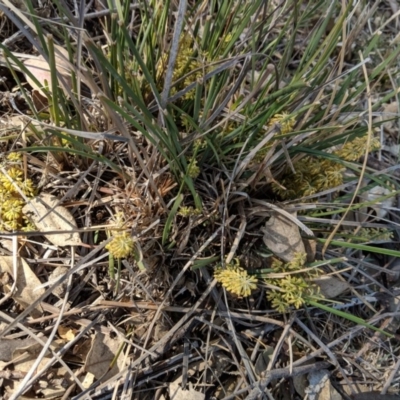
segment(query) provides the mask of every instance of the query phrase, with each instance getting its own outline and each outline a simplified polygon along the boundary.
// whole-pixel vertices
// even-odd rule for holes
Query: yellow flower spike
[[[3,221],[2,225],[4,228],[4,230],[10,231],[14,231],[19,229],[20,225],[18,221],[14,220],[10,221]]]
[[[326,173],[328,180],[329,184],[328,186],[328,182],[325,187],[326,188],[330,188],[338,186],[342,184],[343,182],[343,173],[345,169],[343,168],[344,169],[339,169],[331,171],[327,171]]]
[[[207,143],[205,139],[203,138],[199,139],[197,139],[194,143],[194,147],[198,149],[205,149],[207,147]]]
[[[7,170],[7,172],[8,176],[14,180],[19,181],[21,181],[23,178],[23,171],[19,168],[15,167],[11,167],[11,168]]]
[[[280,125],[280,130],[282,134],[286,134],[292,132],[293,129],[296,122],[295,118],[291,117],[289,119],[289,114],[285,113],[280,113],[274,115],[269,122],[268,126],[271,127],[276,124]]]
[[[321,273],[315,268],[301,272],[297,272],[305,269],[306,260],[307,256],[306,253],[296,253],[291,261],[285,264],[278,260],[273,259],[272,266],[277,272],[282,272],[287,273],[283,278],[265,279],[266,282],[271,288],[267,294],[267,298],[271,303],[273,308],[280,312],[286,312],[289,307],[294,307],[297,309],[303,306],[306,302],[308,296],[323,296],[319,295],[318,287],[311,280],[316,277]]]
[[[115,223],[117,227],[121,229],[124,226],[125,222],[125,216],[123,212],[119,211],[115,213],[113,218]]]
[[[200,173],[200,169],[198,165],[196,160],[193,160],[190,164],[187,172],[189,177],[193,178],[197,178]]]
[[[35,190],[32,181],[29,179],[23,180],[20,176],[15,173],[15,171],[10,171],[14,174],[9,176],[14,180],[12,181],[6,176],[0,173],[0,193],[6,192],[14,195],[21,196],[16,186],[18,186],[24,194],[31,197],[35,195]],[[22,171],[21,172],[22,175]]]
[[[29,179],[27,179],[23,181],[18,183],[18,185],[24,194],[29,197],[33,197],[35,194],[35,189],[33,185],[33,182]]]
[[[20,162],[22,159],[22,154],[17,152],[11,152],[11,153],[7,155],[7,160],[11,161],[12,162]]]
[[[278,271],[283,271],[284,269],[284,263],[278,259],[276,258],[274,258],[272,262],[272,268]]]
[[[105,247],[110,253],[113,257],[118,258],[125,258],[132,254],[134,250],[134,239],[130,236],[128,232],[124,232],[122,233],[116,234],[113,238]]]
[[[295,253],[294,257],[293,258],[290,262],[286,264],[286,269],[290,271],[293,271],[302,269],[304,266],[307,258],[307,254],[305,253]]]
[[[226,290],[232,293],[242,297],[246,297],[251,294],[252,290],[256,289],[257,285],[257,278],[248,274],[247,271],[240,267],[239,262],[236,258],[232,263],[227,265],[225,269],[219,268],[214,272],[214,276],[217,281],[221,283]]]
[[[301,187],[302,195],[305,196],[310,196],[316,194],[318,191],[319,190],[310,183],[311,182],[304,181]]]
[[[330,188],[331,181],[330,181],[329,177],[324,174],[320,176],[315,180],[315,185],[323,190],[326,189]]]
[[[294,164],[295,174],[290,170],[287,170],[282,180],[282,184],[289,190],[285,191],[281,190],[277,185],[273,186],[274,191],[284,199],[290,199],[299,198],[316,194],[328,189],[330,189],[340,185],[343,183],[343,174],[345,170],[345,167],[335,161],[319,158],[315,158],[307,156],[303,158]]]
[[[292,302],[293,306],[297,309],[298,309],[304,305],[305,303],[304,299],[300,297],[296,297],[298,298],[294,298]]]
[[[0,173],[0,230],[11,231],[26,229],[26,221],[22,213],[22,210],[25,203],[25,196],[32,197],[35,193],[35,189],[33,183],[30,179],[25,179],[23,170],[18,165],[22,158],[21,154],[15,152],[8,155],[4,168],[5,168],[4,173]]]
[[[0,185],[0,205],[5,204],[3,203],[8,200],[13,197],[12,196],[10,192],[5,190],[4,187]]]
[[[344,160],[349,161],[356,161],[366,153],[367,138],[365,136],[361,137],[358,137],[351,141],[344,144],[341,149],[335,152],[335,154]],[[377,138],[372,138],[368,151],[368,153],[374,151],[379,150],[381,146],[380,147],[380,142]]]
[[[0,174],[0,184],[5,192],[6,191],[13,193],[18,193],[18,192],[15,187],[15,185],[22,181],[23,177],[23,172],[20,168],[13,167],[6,171],[8,175],[2,174]]]
[[[2,206],[2,218],[7,221],[7,223],[18,220],[22,217],[22,213],[23,201],[18,199],[10,199],[6,201],[5,201]]]
[[[187,74],[189,74],[185,79],[172,87],[171,92],[172,95],[178,91],[199,80],[203,76],[202,65],[200,61],[195,56],[196,52],[196,48],[193,44],[193,38],[187,35],[182,35],[179,44],[179,50],[173,73],[173,81],[175,82],[182,78]],[[158,85],[163,81],[163,76],[166,70],[168,61],[168,54],[163,54],[158,61],[156,69],[157,69],[156,74]],[[193,88],[182,97],[185,99],[194,99],[195,90]],[[196,72],[191,73],[192,71]]]
[[[360,231],[360,236],[363,236],[370,239],[377,240],[389,240],[393,239],[394,236],[392,231],[387,228],[361,228]]]
[[[34,223],[28,218],[24,216],[23,217],[23,225],[21,229],[23,231],[29,232],[37,230],[36,229],[36,227]]]
[[[201,214],[201,210],[193,208],[192,206],[189,207],[185,206],[181,206],[178,211],[178,215],[182,216],[183,217],[197,216]]]

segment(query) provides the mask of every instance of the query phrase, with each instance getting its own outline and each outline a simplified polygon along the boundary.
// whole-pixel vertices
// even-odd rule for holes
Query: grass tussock
[[[344,397],[363,391],[395,392],[399,391],[396,298],[398,246],[398,93],[400,45],[395,29],[397,17],[390,18],[392,2],[261,1],[95,2],[88,4],[59,0],[49,3],[24,2],[25,9],[7,1],[0,2],[2,32],[0,65],[4,74],[0,96],[1,127],[0,212],[1,244],[0,265],[14,265],[14,271],[1,267],[0,347],[11,338],[17,350],[32,339],[40,344],[40,351],[23,367],[13,355],[4,361],[3,399],[47,397],[51,386],[57,398],[155,398],[156,394],[171,396],[171,382],[178,382],[181,391],[193,387],[207,398],[257,398],[263,390],[268,398],[306,398],[293,376],[300,375],[304,386],[314,391],[304,374],[326,369],[329,383]],[[43,193],[54,195],[60,202],[45,212],[46,234],[23,213],[24,206]],[[76,222],[81,244],[60,246],[49,240],[49,234],[68,234],[71,229],[57,210],[59,205]],[[36,287],[27,298],[20,297],[29,273]],[[23,271],[16,268],[19,257],[25,262]],[[102,361],[93,355],[104,352]]]

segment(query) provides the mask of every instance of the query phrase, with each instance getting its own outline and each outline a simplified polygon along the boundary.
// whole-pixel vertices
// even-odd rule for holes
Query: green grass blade
[[[370,324],[369,324],[364,320],[349,313],[344,312],[322,304],[316,301],[309,299],[307,299],[307,303],[312,306],[319,308],[327,312],[338,316],[346,319],[359,325],[361,325],[380,333],[390,338],[394,338],[394,335],[393,335],[378,328]]]

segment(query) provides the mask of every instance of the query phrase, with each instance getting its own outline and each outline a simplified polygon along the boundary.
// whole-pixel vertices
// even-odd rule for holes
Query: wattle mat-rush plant
[[[0,107],[2,121],[0,186],[2,238],[17,237],[10,253],[25,258],[47,291],[24,306],[7,294],[1,338],[46,332],[49,347],[63,325],[79,331],[44,367],[33,364],[11,389],[2,388],[5,398],[16,399],[27,393],[46,396],[38,382],[60,377],[55,365],[64,365],[69,396],[76,399],[108,393],[121,398],[163,395],[168,383],[179,379],[183,390],[189,385],[211,398],[255,398],[263,391],[269,400],[284,395],[288,389],[282,382],[272,385],[264,377],[281,367],[278,378],[289,378],[310,359],[324,358],[329,363],[331,378],[344,393],[357,394],[356,383],[368,376],[367,388],[384,392],[398,389],[398,350],[393,287],[397,286],[398,231],[399,217],[394,200],[399,195],[398,150],[399,113],[385,111],[398,101],[400,43],[391,25],[390,2],[264,1],[211,0],[207,1],[133,1],[73,2],[58,0],[38,6],[29,0],[20,7],[9,1],[0,1],[1,19],[11,32],[0,39],[1,64],[7,72]],[[77,247],[73,258],[67,248],[54,249],[21,212],[24,204],[41,191],[53,194],[72,213],[78,225],[83,245]],[[265,246],[262,229],[271,216],[290,216],[287,235],[276,235],[277,248]],[[88,361],[95,350],[83,351],[98,333],[112,335],[101,346],[116,357],[104,358],[105,368],[101,373]],[[288,250],[289,259],[278,258],[278,247],[288,246],[293,229],[302,233],[303,251]],[[315,278],[326,278],[338,290],[322,293]],[[45,61],[40,73],[25,61],[27,54]],[[71,267],[61,279],[50,278],[53,269],[61,264]],[[64,299],[58,300],[54,289],[68,281]],[[39,303],[44,304],[42,319],[30,316]],[[348,362],[357,367],[349,376],[343,366]],[[266,362],[265,355],[271,345],[276,350]],[[83,386],[82,371],[91,375]]]

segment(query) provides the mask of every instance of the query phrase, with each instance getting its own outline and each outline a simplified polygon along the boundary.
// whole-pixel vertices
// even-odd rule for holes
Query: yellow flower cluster
[[[280,130],[281,134],[286,134],[292,132],[295,125],[296,121],[294,117],[289,117],[289,114],[283,112],[279,114],[275,114],[271,119],[268,124],[269,128],[275,125],[278,125]]]
[[[366,227],[359,229],[357,232],[357,238],[364,241],[389,241],[393,239],[393,233],[390,229],[384,228],[367,228]],[[354,236],[354,232],[350,231],[343,232],[351,237]]]
[[[200,168],[198,165],[197,160],[192,160],[189,165],[187,171],[188,176],[194,179],[197,178],[200,173]]]
[[[313,195],[325,190],[333,188],[343,183],[343,174],[345,171],[345,167],[335,161],[323,158],[307,156],[303,158],[294,164],[295,174],[288,167],[281,182],[282,186],[274,185],[273,190],[284,199],[293,199],[301,197]],[[366,151],[366,137],[361,137],[347,143],[333,154],[346,161],[354,161],[359,159]],[[369,147],[368,151],[376,151],[380,146],[378,139],[373,139]]]
[[[356,161],[366,154],[366,148],[367,142],[366,137],[358,137],[351,141],[346,143],[342,146],[340,150],[336,151],[335,154],[344,160],[349,161]],[[376,151],[380,149],[380,141],[376,138],[372,138],[368,151],[368,152]]]
[[[268,129],[274,126],[278,126],[281,134],[286,134],[292,132],[295,125],[296,121],[294,117],[289,117],[289,114],[282,112],[283,113],[276,114],[271,118],[268,124]],[[273,139],[262,148],[258,152],[255,156],[253,161],[256,163],[261,163],[268,152],[270,150],[275,139]],[[265,131],[263,131],[261,136],[265,136]]]
[[[201,210],[191,207],[193,206],[186,207],[188,206],[181,206],[178,211],[178,215],[182,216],[183,217],[197,216],[201,214]]]
[[[112,239],[105,247],[110,253],[113,257],[118,258],[125,258],[132,254],[134,250],[134,246],[135,244],[133,239],[128,232],[123,232],[115,234]]]
[[[303,158],[298,162],[294,164],[294,166],[296,173],[294,174],[290,171],[287,172],[281,182],[284,188],[274,184],[274,191],[284,199],[293,199],[299,197],[309,196],[340,185],[343,183],[343,173],[345,169],[342,165],[333,161],[321,158],[316,158],[307,156]]]
[[[22,161],[22,157],[21,153],[15,152],[13,152],[9,154],[8,153],[7,160],[11,162],[15,162],[18,163]]]
[[[180,83],[174,86],[171,90],[172,95],[185,88],[191,84],[201,79],[204,73],[202,69],[202,64],[196,56],[196,50],[193,45],[193,39],[189,36],[185,36],[181,38],[179,45],[179,50],[173,73],[173,83],[187,75]],[[164,54],[160,59],[157,65],[157,80],[161,90],[163,85],[162,83],[168,63],[168,55]],[[194,88],[184,95],[184,99],[194,99],[195,92]]]
[[[22,209],[25,204],[24,196],[27,197],[33,197],[35,192],[33,184],[30,179],[25,179],[23,171],[21,167],[21,156],[17,153],[12,153],[8,155],[3,172],[0,172],[0,231],[10,231],[23,229],[28,223],[23,216]]]
[[[257,278],[248,274],[240,265],[240,261],[238,259],[234,259],[231,263],[227,264],[225,269],[217,268],[214,274],[215,279],[222,284],[225,289],[230,292],[237,295],[242,297],[246,297],[251,294],[252,290],[256,289],[257,285]]]
[[[300,272],[298,271],[305,269],[306,258],[306,254],[302,253],[297,253],[289,263],[284,263],[275,258],[272,265],[274,272],[288,274],[281,278],[266,278],[266,283],[277,288],[278,289],[272,289],[267,293],[267,297],[277,311],[284,312],[291,306],[295,307],[297,309],[304,305],[308,297],[311,296],[319,295],[319,287],[311,282],[311,280],[319,275],[318,269],[307,269],[306,271]]]

